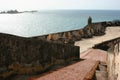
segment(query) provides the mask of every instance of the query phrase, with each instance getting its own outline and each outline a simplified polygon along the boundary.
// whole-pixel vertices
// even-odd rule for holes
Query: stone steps
[[[108,80],[107,77],[106,73],[107,75],[106,71],[96,71],[95,77],[96,75],[96,80]]]
[[[105,63],[100,63],[98,68],[100,69],[98,70],[96,70],[95,77],[96,75],[96,80],[108,80],[107,77],[107,67]]]

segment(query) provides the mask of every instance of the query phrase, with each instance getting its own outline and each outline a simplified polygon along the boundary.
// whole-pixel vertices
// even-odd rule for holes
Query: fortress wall
[[[120,37],[118,38],[104,42],[96,45],[95,46],[94,48],[97,48],[102,49],[108,51],[107,65],[108,75],[108,80],[120,80]]]
[[[34,37],[30,37],[33,38],[45,40],[51,42],[57,43],[70,44],[74,45],[75,41],[78,41],[82,39],[83,38],[92,38],[94,36],[98,36],[106,34],[105,33],[105,31],[107,24],[106,22],[99,22],[95,23],[91,23],[90,25],[90,23],[83,28],[81,29],[69,31],[57,33],[50,34],[41,36]]]
[[[48,42],[43,40],[32,38],[24,38],[10,35],[6,34],[0,34],[0,77],[4,75],[6,76],[6,75],[10,73],[11,74],[32,74],[37,72],[39,73],[51,68],[53,66],[59,64],[65,64],[75,60],[79,60],[79,47],[70,45],[63,44],[57,43]],[[7,72],[6,73],[6,74],[3,73]]]

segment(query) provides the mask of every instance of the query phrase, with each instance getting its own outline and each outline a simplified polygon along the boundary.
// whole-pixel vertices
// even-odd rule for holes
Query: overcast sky
[[[26,10],[36,10],[51,9],[49,10],[54,9],[107,9],[116,10],[120,10],[120,0],[0,0],[0,10],[7,10],[11,9]]]

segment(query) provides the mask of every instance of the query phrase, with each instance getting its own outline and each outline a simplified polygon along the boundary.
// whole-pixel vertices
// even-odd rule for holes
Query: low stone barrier
[[[95,46],[94,48],[97,48],[102,49],[108,51],[108,55],[107,58],[108,56],[107,61],[107,66],[108,76],[108,80],[120,80],[120,37],[118,38],[107,41],[104,42],[96,45]]]
[[[40,73],[50,68],[55,65],[64,63],[68,63],[75,60],[79,60],[79,47],[70,45],[63,44],[57,43],[48,42],[43,40],[32,38],[24,38],[10,35],[6,34],[0,34],[0,77],[5,78],[11,75],[20,74],[33,74]]]
[[[75,30],[67,31],[64,32],[54,33],[46,35],[34,37],[34,38],[41,39],[51,42],[58,43],[66,44],[70,44],[74,45],[75,41],[81,40],[83,38],[92,38],[94,36],[100,36],[105,34],[106,27],[116,26],[120,26],[120,21],[118,20],[110,21],[98,22],[92,23],[92,19],[90,16],[88,19],[88,23],[84,28]]]

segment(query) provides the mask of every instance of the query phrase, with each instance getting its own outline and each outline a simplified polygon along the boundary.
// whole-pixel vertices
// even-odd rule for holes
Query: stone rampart
[[[0,77],[4,77],[3,78],[10,76],[8,75],[23,74],[28,74],[39,73],[44,71],[50,68],[55,65],[59,64],[68,63],[75,60],[79,60],[79,47],[76,46],[63,44],[57,43],[48,42],[46,41],[34,38],[27,38],[19,37],[11,35],[5,34],[0,34]]]
[[[97,48],[102,49],[108,51],[107,66],[108,76],[108,80],[120,80],[120,37],[118,38],[104,42],[96,45],[95,46],[94,48]]]

